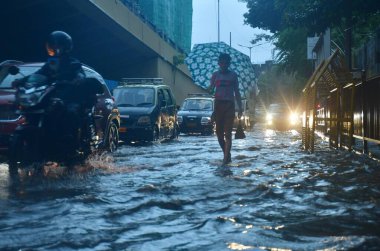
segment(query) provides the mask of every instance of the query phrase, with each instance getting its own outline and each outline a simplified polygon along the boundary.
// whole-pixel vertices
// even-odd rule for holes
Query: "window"
[[[163,91],[165,100],[166,100],[167,105],[173,105],[173,101],[169,91],[168,89],[164,89]]]
[[[143,107],[150,107],[154,105],[154,89],[152,88],[118,88],[114,90],[114,95],[117,105],[126,107],[130,106]]]

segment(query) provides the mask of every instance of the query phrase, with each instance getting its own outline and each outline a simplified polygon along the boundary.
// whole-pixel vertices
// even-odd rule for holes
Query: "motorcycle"
[[[18,107],[17,113],[25,118],[25,123],[17,127],[10,139],[9,156],[9,169],[11,176],[18,175],[18,168],[26,167],[32,163],[48,161],[63,162],[68,165],[79,162],[84,161],[90,154],[96,150],[100,143],[96,133],[94,110],[94,104],[81,104],[73,102],[67,102],[64,97],[73,92],[81,83],[80,81],[72,85],[72,89],[67,82],[63,84],[58,82],[50,84],[46,82],[46,77],[38,74],[33,74],[25,78],[25,83],[16,87],[16,103]]]

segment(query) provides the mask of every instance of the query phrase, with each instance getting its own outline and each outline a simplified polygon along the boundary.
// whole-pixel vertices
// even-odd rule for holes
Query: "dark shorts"
[[[215,100],[215,104],[214,117],[216,125],[216,130],[219,131],[230,132],[232,131],[235,114],[235,106],[234,101]]]

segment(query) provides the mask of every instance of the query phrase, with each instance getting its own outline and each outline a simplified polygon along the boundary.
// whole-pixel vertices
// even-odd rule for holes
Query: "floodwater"
[[[348,152],[329,149],[327,143],[321,141],[313,154],[302,151],[300,135],[294,131],[280,132],[264,129],[258,124],[252,132],[246,132],[247,139],[233,141],[232,164],[226,167],[221,166],[222,155],[215,136],[180,136],[178,140],[154,144],[123,146],[114,154],[93,157],[86,166],[80,167],[72,174],[65,174],[60,167],[48,166],[44,175],[37,175],[24,171],[20,185],[11,186],[8,177],[7,164],[0,164],[0,250],[380,250],[380,173],[379,162]]]

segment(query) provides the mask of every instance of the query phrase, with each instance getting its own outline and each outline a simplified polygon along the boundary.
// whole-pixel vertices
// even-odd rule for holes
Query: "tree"
[[[295,95],[295,93],[300,93],[301,89],[300,88],[299,81],[305,81],[305,79],[301,79],[294,74],[287,73],[281,69],[280,65],[272,65],[259,75],[257,83],[260,90],[260,98],[265,104],[276,103],[287,103],[290,107],[295,108],[298,103],[298,95]]]
[[[302,27],[307,29],[309,33],[320,33],[324,31],[329,27],[341,26],[348,19],[352,17],[352,26],[370,19],[372,15],[377,15],[380,10],[380,1],[372,0],[312,0],[314,1],[306,0],[239,0],[247,3],[248,11],[244,16],[246,23],[251,25],[252,27],[270,31],[273,33],[279,32],[289,27],[298,28]]]
[[[311,74],[312,68],[311,62],[306,59],[306,38],[309,36],[318,36],[328,28],[332,29],[332,38],[337,45],[343,49],[347,46],[347,31],[352,32],[353,46],[357,46],[363,41],[373,34],[374,28],[380,26],[380,1],[371,0],[279,0],[238,0],[247,3],[248,11],[245,15],[245,22],[254,28],[258,28],[274,33],[270,37],[262,35],[257,36],[252,42],[254,44],[263,40],[271,40],[274,44],[278,52],[276,59],[282,69],[288,73],[293,74],[299,79],[306,79]],[[298,81],[301,86],[305,82]]]

